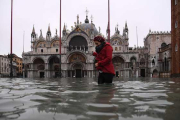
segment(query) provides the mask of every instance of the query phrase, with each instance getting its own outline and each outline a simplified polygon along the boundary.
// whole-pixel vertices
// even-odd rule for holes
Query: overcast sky
[[[137,43],[136,30],[136,25],[138,29],[139,46],[143,46],[143,39],[148,33],[150,28],[153,31],[171,31],[171,11],[170,0],[110,0],[111,14],[111,35],[113,35],[117,24],[119,25],[120,34],[121,34],[126,21],[128,25],[129,29],[129,42],[130,46],[134,47]],[[31,50],[30,46],[31,44],[31,34],[34,23],[36,33],[40,36],[40,29],[42,29],[43,35],[45,38],[49,23],[53,37],[55,34],[55,29],[59,30],[59,0],[14,0],[13,23],[13,53],[14,53],[21,57],[23,49],[23,33],[25,30],[25,40],[24,51],[27,52]],[[62,25],[67,24],[69,31],[77,20],[77,14],[79,14],[79,19],[83,24],[86,16],[85,12],[87,7],[89,14],[89,21],[92,14],[93,18],[93,22],[98,30],[100,25],[101,31],[106,36],[106,31],[108,19],[108,0],[62,0]],[[2,55],[10,53],[10,30],[11,20],[10,22],[11,14],[11,0],[0,0],[0,55]]]

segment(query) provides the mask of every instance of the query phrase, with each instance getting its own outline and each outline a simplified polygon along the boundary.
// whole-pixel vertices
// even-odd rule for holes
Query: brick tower
[[[174,77],[180,77],[180,0],[171,0],[171,33],[172,37],[171,35],[172,51],[172,62],[171,66],[172,64],[171,68],[172,68],[171,72],[171,76]]]

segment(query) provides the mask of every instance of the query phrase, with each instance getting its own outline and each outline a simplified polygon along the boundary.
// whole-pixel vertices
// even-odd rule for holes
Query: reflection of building
[[[180,61],[179,63],[180,59],[180,1],[178,0],[171,0],[171,22],[172,38],[172,71],[171,73],[173,77],[180,77]]]
[[[9,76],[9,60],[8,56],[3,55],[5,56],[1,55],[0,55],[0,77],[4,77]]]
[[[90,24],[87,15],[84,23],[79,22],[79,16],[77,16],[77,22],[75,22],[75,27],[71,27],[72,29],[71,31],[67,30],[65,25],[62,32],[62,45],[61,49],[62,55],[61,59],[62,63],[62,75],[65,77],[93,77],[97,75],[94,66],[94,56],[92,56],[92,51],[95,51],[95,46],[93,42],[94,37],[98,35],[102,35],[99,28],[98,32],[92,20]],[[113,59],[112,59],[116,73],[116,77],[136,77],[140,76],[144,77],[147,76],[151,76],[153,69],[150,63],[151,57],[155,57],[158,52],[159,51],[155,51],[151,52],[150,49],[154,49],[151,44],[155,44],[156,36],[162,41],[157,43],[156,50],[161,46],[161,42],[165,40],[166,44],[169,44],[169,39],[170,33],[161,33],[157,34],[149,33],[145,40],[145,47],[141,47],[135,48],[129,47],[129,32],[128,27],[126,22],[122,33],[121,35],[117,25],[115,28],[115,33],[111,37],[111,44],[113,48]],[[54,37],[51,36],[50,25],[47,32],[46,38],[44,38],[41,30],[39,38],[35,32],[35,28],[33,27],[31,38],[31,46],[32,50],[29,52],[23,54],[24,72],[24,76],[29,77],[47,77],[45,78],[53,77],[57,77],[59,70],[59,38],[56,30],[56,33]],[[154,61],[152,65],[157,64],[157,60]],[[157,73],[160,71],[157,69]]]
[[[17,55],[13,54],[13,62],[15,62],[17,66],[17,70],[16,73],[17,71],[17,76],[22,76],[22,58],[18,57]]]

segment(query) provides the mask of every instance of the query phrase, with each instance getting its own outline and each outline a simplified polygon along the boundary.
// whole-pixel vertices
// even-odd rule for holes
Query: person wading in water
[[[113,49],[109,43],[105,42],[105,39],[104,38],[100,36],[96,36],[94,39],[94,42],[96,46],[95,50],[97,51],[95,52],[93,52],[93,56],[95,56],[95,66],[96,68],[99,72],[98,80],[98,84],[111,83],[112,83],[114,75],[115,75],[114,67],[112,63],[112,55]]]

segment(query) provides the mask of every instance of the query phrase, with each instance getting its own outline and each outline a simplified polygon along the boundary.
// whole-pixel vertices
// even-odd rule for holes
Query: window
[[[120,52],[121,51],[121,47],[119,47]]]
[[[58,52],[58,49],[56,49],[56,52]]]
[[[115,51],[117,51],[117,47],[115,47]]]
[[[176,53],[178,51],[178,47],[176,43],[175,49]]]
[[[177,0],[175,0],[175,5],[177,5]]]
[[[166,43],[162,43],[161,46],[161,48],[166,47],[168,45]]]
[[[41,53],[43,53],[43,49],[41,49]]]
[[[178,26],[177,20],[175,23],[175,28],[179,27]]]
[[[155,66],[155,60],[153,58],[152,62],[152,66]]]

